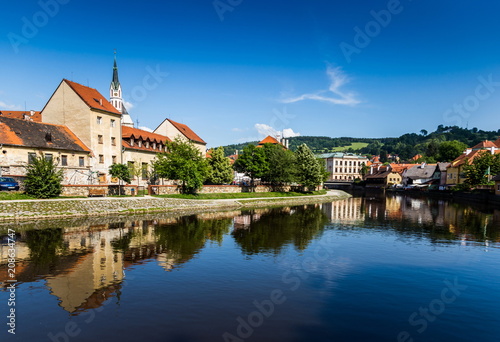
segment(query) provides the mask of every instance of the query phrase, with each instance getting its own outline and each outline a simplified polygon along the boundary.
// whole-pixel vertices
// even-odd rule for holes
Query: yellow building
[[[53,94],[41,112],[42,122],[63,125],[69,128],[90,150],[88,164],[101,184],[109,181],[108,169],[111,164],[120,162],[121,154],[121,114],[96,90],[64,79]]]

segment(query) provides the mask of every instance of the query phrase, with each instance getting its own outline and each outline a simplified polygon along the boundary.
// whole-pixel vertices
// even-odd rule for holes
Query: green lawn
[[[0,200],[17,200],[30,199],[34,199],[34,197],[30,196],[20,192],[11,192],[1,191],[0,194]]]
[[[368,143],[358,142],[354,142],[356,143],[351,143],[351,145],[339,147],[336,147],[331,150],[334,152],[341,152],[346,150],[350,148],[355,149],[353,150],[358,150],[365,147],[369,145]]]
[[[192,194],[184,194],[162,195],[156,195],[155,197],[169,198],[190,199],[228,199],[251,198],[280,197],[295,197],[315,195],[321,195],[326,194],[326,190],[316,191],[307,193],[289,192],[275,192],[253,193],[224,193],[202,194],[190,195]]]

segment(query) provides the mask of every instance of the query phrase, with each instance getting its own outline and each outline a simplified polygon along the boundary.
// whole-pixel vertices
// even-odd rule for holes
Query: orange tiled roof
[[[267,137],[263,139],[263,140],[258,143],[257,147],[262,147],[263,145],[268,143],[271,144],[281,145],[281,146],[286,149],[288,148],[281,143],[275,138],[271,136],[267,136]]]
[[[262,145],[266,143],[277,144],[279,144],[279,141],[273,137],[269,136],[267,136],[267,137],[263,139],[263,140],[259,142],[259,145]]]
[[[494,142],[495,146],[499,148],[500,148],[500,137],[495,141]]]
[[[164,146],[167,141],[171,141],[168,137],[158,134],[139,129],[126,126],[122,126],[122,146],[127,148],[146,151],[161,152],[158,147],[159,143]],[[146,147],[143,142],[140,147],[135,143],[134,146],[130,145],[130,138],[135,138],[133,139],[144,141],[144,142],[149,141],[149,147]],[[156,149],[153,149],[152,143],[156,143],[157,145]]]
[[[117,114],[121,114],[106,98],[99,93],[96,89],[84,86],[80,84],[70,81],[64,78],[62,82],[66,82],[89,107]]]
[[[20,146],[45,149],[57,149],[75,151],[90,152],[89,148],[72,132],[66,126],[43,123],[31,121],[8,118],[0,116],[0,144]]]
[[[415,155],[415,156],[410,159],[416,161],[421,158],[422,158],[422,155],[419,154]]]
[[[473,147],[471,148],[474,149],[489,148],[493,147],[497,147],[494,143],[488,140],[486,140],[479,143]]]
[[[175,127],[187,138],[192,141],[197,142],[202,144],[206,144],[206,142],[193,131],[187,125],[176,122],[170,119],[166,119]]]
[[[392,163],[390,164],[392,171],[399,173],[401,173],[408,169],[409,169],[415,166],[417,164],[400,164]]]
[[[484,152],[491,153],[487,150],[474,150],[467,154],[463,154],[458,157],[453,161],[451,163],[449,167],[457,167],[466,163],[470,165],[476,157],[477,158],[482,153]],[[495,151],[495,153],[500,152],[500,151]]]
[[[33,111],[33,115],[31,115],[31,111],[18,111],[4,110],[0,110],[0,116],[1,116],[18,119],[24,119],[28,117],[33,121],[37,122],[41,122],[41,118],[40,111]]]

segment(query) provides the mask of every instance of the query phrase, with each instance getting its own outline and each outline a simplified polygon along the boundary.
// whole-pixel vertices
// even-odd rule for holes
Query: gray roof
[[[424,164],[422,167],[422,165],[418,165],[406,170],[405,173],[405,177],[415,180],[416,179],[426,179],[431,178],[435,171],[437,167],[437,164],[431,165]]]
[[[447,167],[451,165],[451,163],[447,162],[438,162],[437,165],[439,169],[439,171],[444,172],[448,171],[447,170]]]

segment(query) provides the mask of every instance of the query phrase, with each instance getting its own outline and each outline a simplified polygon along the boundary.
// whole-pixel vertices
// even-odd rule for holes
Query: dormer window
[[[142,142],[140,139],[138,142],[138,147],[142,147]]]
[[[130,140],[130,145],[133,146],[134,146],[134,140],[132,137]]]
[[[52,136],[50,132],[48,132],[45,134],[45,138],[46,142],[50,142],[48,143],[52,142]]]
[[[145,147],[148,148],[149,148],[150,144],[149,145],[149,141],[146,141],[145,143]]]

